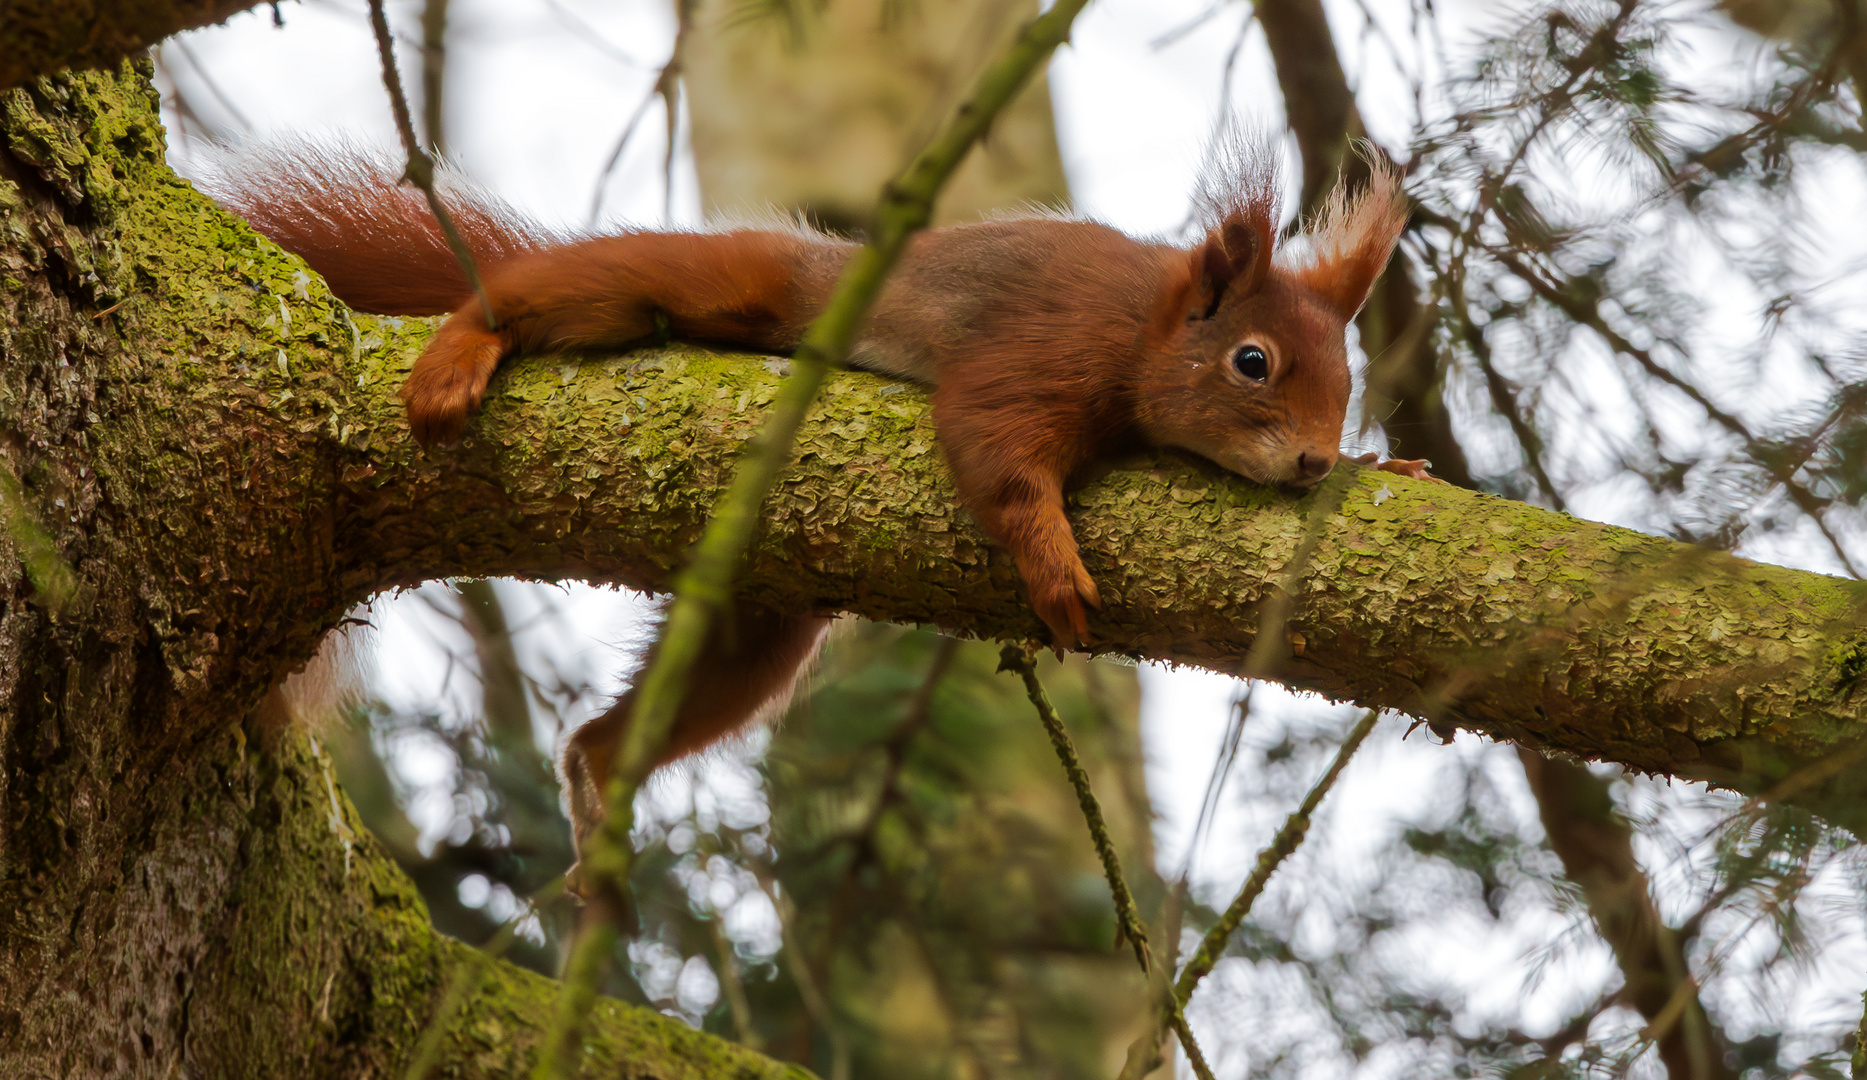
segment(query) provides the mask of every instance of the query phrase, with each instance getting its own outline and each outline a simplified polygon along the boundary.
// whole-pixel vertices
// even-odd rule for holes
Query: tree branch
[[[1365,472],[1325,526],[1289,629],[1293,654],[1276,678],[1362,705],[1426,713],[1494,735],[1755,792],[1861,732],[1867,641],[1856,620],[1867,588],[1824,576],[1770,567],[1469,492]],[[577,577],[665,590],[676,555],[692,542],[778,383],[766,363],[675,349],[598,362],[522,361],[496,382],[474,437],[447,462],[428,462],[407,446],[393,393],[424,335],[399,325],[397,346],[340,366],[339,385],[357,388],[336,422],[353,433],[349,446],[326,445],[345,472],[369,471],[369,481],[334,490],[347,595],[453,573]],[[1009,561],[956,506],[920,392],[867,375],[838,374],[799,435],[799,456],[765,506],[740,591],[761,603],[929,623],[972,636],[1030,639],[1042,634]],[[1202,463],[1164,454],[1134,461],[1074,494],[1076,530],[1107,603],[1091,623],[1099,649],[1235,672],[1314,503],[1254,486]],[[1844,795],[1864,778],[1856,767],[1802,796],[1842,825],[1867,821]],[[390,329],[359,318],[370,337]]]
[[[67,68],[106,68],[174,33],[223,21],[235,13],[257,5],[253,0],[10,0],[0,8],[0,92],[34,77]]]
[[[1647,878],[1633,856],[1631,826],[1616,813],[1605,782],[1580,765],[1548,758],[1519,746],[1518,751],[1552,848],[1562,861],[1565,876],[1581,888],[1600,935],[1609,944],[1624,978],[1623,999],[1651,1023],[1672,1008],[1681,1014],[1655,1035],[1659,1055],[1671,1080],[1722,1080],[1736,1075],[1725,1062],[1726,1040],[1704,1011],[1687,961],[1685,936],[1664,923],[1652,899]]]

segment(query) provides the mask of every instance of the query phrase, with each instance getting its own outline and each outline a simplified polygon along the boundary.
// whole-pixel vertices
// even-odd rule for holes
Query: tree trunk
[[[168,172],[146,70],[49,80],[6,97],[0,161],[0,396],[6,553],[0,575],[0,1055],[10,1076],[387,1076],[400,1072],[455,972],[483,964],[471,949],[436,935],[412,887],[357,822],[313,736],[254,706],[376,573],[351,557],[345,485],[367,483],[369,465],[342,450],[355,371],[336,367],[333,356],[364,357],[347,321],[299,267],[220,214]],[[557,983],[491,962],[448,1022],[440,1061],[457,1077],[509,1077],[522,1072],[556,1003]],[[606,1003],[585,1076],[781,1076],[788,1070],[648,1011]]]

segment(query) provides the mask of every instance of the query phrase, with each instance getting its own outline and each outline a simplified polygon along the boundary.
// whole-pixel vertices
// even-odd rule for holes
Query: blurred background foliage
[[[1115,950],[1115,911],[1073,794],[1016,676],[997,673],[998,649],[908,628],[852,622],[840,627],[818,669],[758,758],[762,777],[678,775],[647,797],[636,878],[643,926],[609,990],[832,1076],[944,1077],[954,1075],[1095,1077],[1114,1074],[1144,1022],[1144,983],[1126,950]],[[526,921],[506,956],[555,975],[571,925],[563,902],[533,908],[524,901],[570,865],[569,831],[530,705],[555,725],[561,717],[515,663],[493,585],[462,581],[449,608],[472,635],[484,713],[453,727],[436,714],[398,715],[379,700],[355,707],[329,737],[341,780],[369,824],[421,888],[438,927],[472,942],[488,942],[506,918]],[[1074,656],[1040,661],[1040,671],[1088,766],[1144,913],[1159,914],[1167,889],[1154,872],[1133,669]],[[428,739],[455,759],[452,823],[424,855],[386,765],[400,739]]]
[[[1447,481],[1760,558],[1859,576],[1867,439],[1867,170],[1867,7],[1858,0],[1567,0],[1498,4],[1444,0],[1216,0],[1146,24],[1155,53],[1217,40],[1217,125],[1249,86],[1290,137],[1292,203],[1313,212],[1337,177],[1366,171],[1353,140],[1400,163],[1418,206],[1396,261],[1358,322],[1360,410],[1345,444],[1428,458]],[[1188,1011],[1222,1077],[1844,1077],[1867,1077],[1860,1041],[1867,866],[1854,839],[1798,811],[1463,738],[1441,748],[1394,716],[1360,754],[1309,840],[1269,888]],[[903,627],[846,625],[781,724],[664,773],[637,813],[642,924],[607,989],[837,1079],[1112,1076],[1141,1025],[1144,997],[1068,785],[1014,676],[996,673],[997,649]],[[860,233],[868,202],[995,45],[1037,6],[976,0],[641,0],[660,45],[607,40],[589,3],[543,0],[526,31],[599,50],[649,85],[619,129],[582,133],[608,150],[592,201],[563,215],[595,224],[625,162],[649,158],[671,220],[686,167],[709,214],[775,206],[842,233]],[[531,902],[572,860],[551,760],[563,731],[602,705],[611,653],[558,660],[513,642],[563,619],[548,588],[461,581],[397,598],[445,620],[467,707],[391,705],[364,664],[360,699],[323,727],[352,799],[425,895],[437,926],[474,943],[516,924],[508,957],[555,973],[572,916],[564,902]],[[1204,931],[1270,833],[1322,770],[1355,716],[1329,704],[1240,684],[1204,768],[1154,769],[1155,802],[1200,807],[1156,853],[1134,669],[1072,657],[1040,669],[1090,768],[1160,956]],[[1047,88],[1041,81],[1006,115],[941,206],[944,220],[1070,201]],[[504,25],[479,0],[415,0],[391,6],[437,148],[476,131],[457,82]],[[245,87],[214,62],[209,31],[173,39],[159,53],[171,131],[239,140]],[[1090,13],[1141,27],[1135,5],[1103,0]],[[278,8],[357,16],[350,0]]]

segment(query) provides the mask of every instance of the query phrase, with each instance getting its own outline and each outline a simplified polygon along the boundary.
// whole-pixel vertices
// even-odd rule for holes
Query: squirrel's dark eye
[[[1268,378],[1269,370],[1268,358],[1260,347],[1253,345],[1245,345],[1237,349],[1232,358],[1232,365],[1239,374],[1251,380],[1262,382]]]

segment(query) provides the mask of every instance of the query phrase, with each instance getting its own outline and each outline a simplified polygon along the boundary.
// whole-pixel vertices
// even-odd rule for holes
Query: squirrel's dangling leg
[[[701,652],[689,674],[686,689],[668,737],[653,765],[657,767],[699,750],[735,732],[786,703],[796,683],[818,652],[832,620],[820,616],[780,612],[740,602],[729,612],[713,620]],[[606,813],[603,796],[614,758],[627,727],[636,698],[636,689],[629,689],[603,714],[589,721],[570,736],[563,756],[563,777],[568,795],[575,842],[579,855]],[[644,667],[652,662],[660,645],[657,640],[644,659]]]

